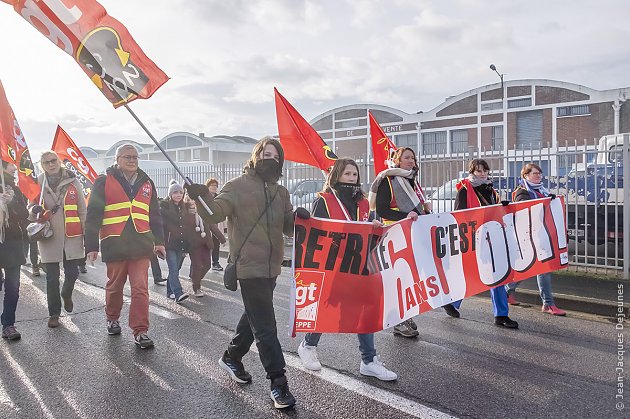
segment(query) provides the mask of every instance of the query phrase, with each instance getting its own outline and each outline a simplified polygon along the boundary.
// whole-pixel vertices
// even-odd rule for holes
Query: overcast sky
[[[275,85],[307,120],[336,107],[359,103],[377,103],[412,113],[437,107],[446,97],[498,81],[498,76],[487,67],[493,62],[507,79],[545,78],[571,82],[602,90],[630,86],[630,4],[624,0],[563,1],[401,0],[191,0],[100,0],[109,13],[124,24],[147,55],[172,78],[148,100],[137,100],[130,105],[158,139],[174,131],[204,132],[208,136],[222,134],[258,137],[277,132],[273,91]],[[105,149],[120,139],[151,142],[125,109],[114,109],[71,58],[61,51],[6,5],[0,2],[0,76],[13,109],[34,155],[50,147],[58,123],[80,144]]]

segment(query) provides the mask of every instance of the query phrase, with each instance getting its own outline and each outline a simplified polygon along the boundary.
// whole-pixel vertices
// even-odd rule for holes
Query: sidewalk
[[[563,270],[552,274],[552,290],[556,304],[560,309],[582,312],[609,317],[617,317],[620,304],[626,318],[630,317],[630,281],[605,277],[601,275],[595,275],[591,276],[582,272],[574,272]],[[536,279],[532,278],[522,281],[517,290],[517,300],[522,303],[537,306],[542,304]],[[291,266],[292,247],[285,245],[285,259],[284,266]],[[227,243],[221,247],[221,257],[227,258],[228,252]],[[489,292],[484,292],[477,296],[490,298]],[[619,285],[623,286],[620,295]]]

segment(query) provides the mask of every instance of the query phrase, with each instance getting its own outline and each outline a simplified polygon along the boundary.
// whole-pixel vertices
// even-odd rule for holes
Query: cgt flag
[[[55,151],[61,160],[65,168],[75,174],[77,178],[81,183],[83,187],[84,197],[87,203],[89,199],[94,182],[98,175],[84,156],[79,148],[64,130],[58,125],[51,150]]]
[[[391,155],[397,148],[384,132],[372,114],[368,111],[372,145],[372,149],[374,160],[374,166],[375,176],[379,174],[382,171],[388,168],[387,162],[390,161]]]
[[[29,200],[34,200],[39,194],[41,190],[34,172],[34,168],[27,143],[7,99],[2,83],[0,82],[0,159],[8,163],[13,163],[18,169],[18,187]]]
[[[327,172],[333,165],[337,157],[331,149],[311,126],[283,96],[274,87],[278,129],[280,140],[285,152],[285,159],[291,161],[302,163],[316,167]]]
[[[295,281],[291,290],[290,332],[340,333],[372,333],[388,328],[419,314],[480,293],[491,288],[526,279],[536,275],[568,267],[568,248],[563,197],[524,201],[505,206],[497,205],[445,213],[423,215],[414,221],[406,219],[382,228],[369,223],[321,219],[312,216],[309,220],[296,219],[293,260]]]
[[[1,0],[11,5],[27,21],[62,50],[71,55],[92,81],[116,108],[139,98],[147,99],[163,84],[168,80],[168,76],[149,59],[136,43],[128,31],[120,22],[108,15],[105,9],[96,0]]]

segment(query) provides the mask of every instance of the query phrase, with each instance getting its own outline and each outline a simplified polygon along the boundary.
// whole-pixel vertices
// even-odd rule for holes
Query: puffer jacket
[[[160,208],[164,230],[164,234],[165,246],[167,250],[175,250],[188,252],[190,247],[189,239],[187,233],[187,223],[189,227],[191,223],[190,206],[183,201],[177,204],[169,198],[160,201]]]
[[[0,242],[0,268],[7,268],[21,265],[25,263],[25,259],[23,249],[23,233],[22,228],[28,216],[28,212],[26,206],[26,198],[16,186],[12,177],[8,175],[4,177],[7,190],[11,189],[14,193],[14,197],[8,205],[8,224],[4,229],[5,237],[4,242]],[[2,187],[0,183],[0,193],[2,193]],[[4,175],[0,172],[0,176]]]
[[[209,216],[202,205],[197,205],[197,209],[204,220],[210,224],[216,224],[227,218],[228,226],[230,258],[236,260],[238,250],[242,247],[237,264],[237,279],[266,278],[274,278],[280,274],[284,253],[284,241],[283,234],[292,235],[294,226],[293,209],[287,189],[283,186],[276,183],[265,182],[253,169],[246,168],[242,175],[227,182],[214,200],[207,196],[203,198],[214,215]],[[269,208],[263,216],[259,219],[267,204]],[[245,237],[251,230],[251,234],[244,245]]]

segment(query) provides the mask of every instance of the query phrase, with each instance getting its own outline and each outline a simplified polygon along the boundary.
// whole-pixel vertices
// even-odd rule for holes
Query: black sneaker
[[[454,318],[460,318],[460,313],[455,307],[453,304],[448,304],[442,307],[444,308],[444,309],[448,315]]]
[[[135,344],[139,346],[142,349],[146,349],[151,348],[154,346],[154,342],[145,334],[144,333],[140,333],[140,334],[134,336],[134,340]]]
[[[79,268],[79,272],[84,274],[88,272],[87,271],[86,265],[80,265]]]
[[[516,321],[512,320],[507,316],[495,316],[495,325],[503,327],[512,329],[516,329],[518,328],[518,324]]]
[[[167,281],[168,278],[156,277],[154,277],[154,284],[162,284],[162,283]]]
[[[231,378],[238,383],[244,384],[252,382],[252,375],[245,370],[242,362],[234,360],[228,356],[226,351],[223,356],[219,359],[218,363],[221,368],[225,370],[229,373]]]
[[[283,409],[293,407],[296,403],[296,399],[289,390],[287,381],[286,376],[282,376],[271,381],[271,390],[270,394],[272,399],[274,402],[274,407],[277,409]]]
[[[121,332],[121,328],[118,320],[108,320],[107,323],[107,331],[109,335],[119,335]]]
[[[220,272],[218,271],[223,271],[223,267],[217,262],[212,264],[212,270],[215,271]]]

